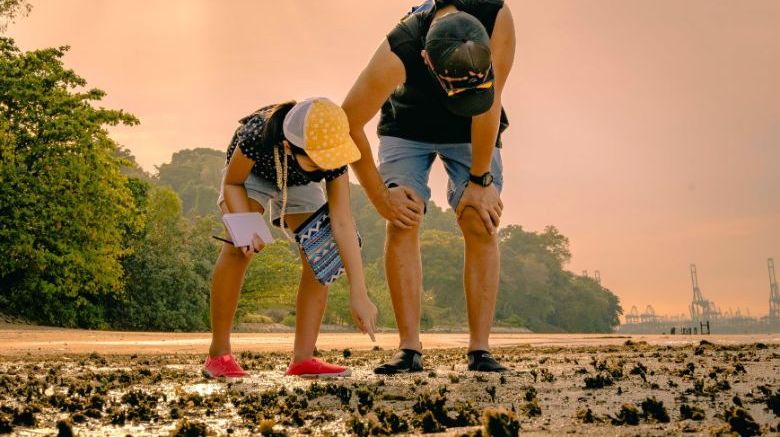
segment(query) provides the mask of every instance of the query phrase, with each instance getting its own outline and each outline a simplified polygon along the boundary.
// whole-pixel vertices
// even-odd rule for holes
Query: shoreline
[[[110,355],[120,355],[199,354],[207,350],[210,340],[210,333],[129,332],[113,331],[99,331],[31,326],[18,327],[0,327],[0,356],[12,356],[20,354],[36,355],[98,353]],[[691,335],[595,334],[551,334],[494,332],[491,336],[492,348],[515,347],[591,347],[622,346],[628,341],[656,346],[676,346],[696,344],[703,340],[723,345],[757,343],[780,345],[780,334]],[[346,348],[354,350],[370,350],[377,346],[382,350],[393,350],[397,347],[398,337],[396,332],[381,332],[376,334],[377,343],[372,343],[367,335],[354,332],[322,332],[317,342],[319,350],[340,350]],[[294,334],[290,332],[273,332],[255,333],[237,332],[231,337],[235,352],[288,352],[292,350]],[[465,349],[468,344],[468,333],[451,333],[427,332],[420,336],[425,349]]]

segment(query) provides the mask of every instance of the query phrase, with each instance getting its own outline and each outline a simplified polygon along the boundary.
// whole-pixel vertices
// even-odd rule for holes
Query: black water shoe
[[[490,353],[490,352],[479,350],[468,352],[468,370],[472,371],[489,372],[504,372],[510,370],[496,361]]]
[[[400,373],[404,373],[419,372],[423,370],[422,361],[422,354],[416,350],[408,349],[401,349],[387,362],[382,364],[373,370],[375,374],[390,375]]]

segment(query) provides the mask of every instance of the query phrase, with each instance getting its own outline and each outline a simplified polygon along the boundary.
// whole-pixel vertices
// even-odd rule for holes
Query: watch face
[[[489,172],[488,172],[481,176],[470,175],[470,181],[483,187],[486,187],[492,184],[494,180],[493,175]]]

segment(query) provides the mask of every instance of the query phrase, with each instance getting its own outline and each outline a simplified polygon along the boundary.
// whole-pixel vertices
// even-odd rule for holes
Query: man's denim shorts
[[[380,136],[379,157],[379,171],[386,186],[398,185],[411,187],[423,199],[426,205],[430,200],[431,192],[428,182],[432,164],[436,156],[439,156],[449,177],[447,192],[448,203],[453,210],[457,208],[459,202],[468,183],[472,159],[472,150],[471,143],[451,143],[443,144],[422,142],[387,136]],[[494,175],[494,185],[500,194],[503,183],[502,172],[503,168],[499,148],[494,148],[490,172]]]
[[[270,216],[273,224],[279,227],[282,204],[282,194],[275,184],[250,172],[244,183],[248,197],[258,202],[266,212],[271,205]],[[287,187],[287,196],[288,196],[285,215],[311,213],[315,212],[327,202],[323,188],[320,183],[312,182],[305,185]],[[224,200],[223,189],[225,185],[221,185],[217,204],[219,207]],[[226,169],[223,169],[223,184]]]

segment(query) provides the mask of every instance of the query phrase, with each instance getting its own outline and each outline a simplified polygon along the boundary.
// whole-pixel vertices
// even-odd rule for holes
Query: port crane
[[[651,305],[647,305],[644,313],[639,315],[640,319],[640,323],[657,323],[659,320],[654,309]]]
[[[770,284],[770,297],[768,318],[772,321],[776,321],[780,320],[780,292],[778,289],[778,285],[775,273],[774,258],[768,258],[768,268]]]
[[[626,322],[628,324],[634,324],[639,323],[640,318],[639,313],[637,308],[634,304],[630,310],[625,316]]]
[[[720,311],[715,306],[713,302],[704,298],[700,290],[698,282],[697,270],[695,264],[691,264],[690,268],[693,292],[693,299],[689,308],[692,322],[705,321],[720,317]]]

